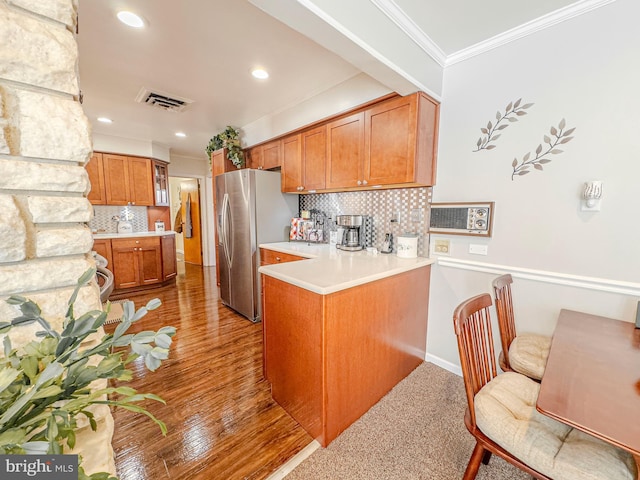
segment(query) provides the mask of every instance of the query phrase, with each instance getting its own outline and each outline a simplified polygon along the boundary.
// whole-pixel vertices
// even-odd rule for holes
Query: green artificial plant
[[[222,148],[227,148],[227,158],[238,168],[242,168],[244,164],[244,157],[242,149],[240,145],[240,135],[239,130],[231,126],[227,126],[225,130],[212,137],[206,148],[206,152],[211,163],[211,153]]]
[[[124,302],[122,320],[112,334],[105,334],[96,345],[83,346],[86,339],[97,332],[107,319],[107,312],[97,310],[88,312],[76,318],[74,311],[74,304],[80,289],[95,277],[95,269],[90,269],[81,276],[70,299],[61,333],[56,331],[42,315],[37,304],[21,296],[11,296],[6,302],[19,308],[21,315],[9,321],[0,321],[0,334],[7,334],[13,327],[37,323],[44,329],[36,334],[37,338],[19,349],[13,348],[9,336],[5,336],[0,361],[0,454],[63,454],[65,446],[73,448],[76,442],[77,418],[81,415],[87,418],[92,429],[96,430],[97,424],[87,407],[103,403],[146,415],[160,426],[162,433],[166,434],[166,425],[137,403],[144,400],[152,400],[165,403],[160,397],[150,393],[139,393],[132,388],[125,386],[92,389],[89,384],[98,379],[118,380],[121,384],[132,379],[132,372],[124,367],[137,358],[142,357],[147,368],[153,372],[167,358],[175,327],[164,327],[157,331],[144,331],[134,334],[127,334],[128,329],[148,312],[160,306],[160,300],[153,299],[135,312],[133,302]],[[106,473],[97,473],[87,476],[80,465],[79,479],[104,480],[113,478]],[[131,352],[125,351],[120,347],[130,347]]]

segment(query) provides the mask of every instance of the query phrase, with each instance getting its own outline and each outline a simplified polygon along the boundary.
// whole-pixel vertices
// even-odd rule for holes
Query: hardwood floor
[[[152,413],[167,424],[168,434],[164,438],[157,425],[145,416],[120,409],[114,410],[115,428],[113,443],[120,480],[143,480],[180,479],[199,480],[226,479],[264,479],[313,440],[271,397],[269,386],[262,375],[262,324],[253,324],[220,303],[215,280],[215,267],[201,267],[185,264],[185,273],[179,273],[176,287],[130,296],[138,309],[152,298],[159,298],[163,305],[132,326],[131,332],[160,328],[166,324],[177,327],[169,359],[155,372],[148,372],[139,359],[131,365],[135,377],[130,385],[139,391],[159,394],[168,404],[144,403]],[[106,325],[105,330],[112,332],[116,325]]]

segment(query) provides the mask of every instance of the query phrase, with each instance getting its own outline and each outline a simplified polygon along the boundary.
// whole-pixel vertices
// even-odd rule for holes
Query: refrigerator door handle
[[[231,250],[231,243],[229,238],[231,230],[231,219],[229,203],[229,196],[226,192],[223,197],[222,214],[222,223],[221,227],[222,235],[222,240],[223,252],[226,258],[228,267],[231,267],[232,257],[233,259],[233,253]]]

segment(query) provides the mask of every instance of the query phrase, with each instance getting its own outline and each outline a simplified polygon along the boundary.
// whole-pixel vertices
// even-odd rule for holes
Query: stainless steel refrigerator
[[[216,196],[216,225],[218,236],[218,256],[220,280],[220,295],[223,303],[255,323],[261,320],[261,299],[260,277],[257,270],[260,264],[259,251],[259,244],[288,240],[287,228],[298,210],[298,195],[285,194],[281,193],[281,176],[279,172],[248,169],[242,169],[215,176]]]

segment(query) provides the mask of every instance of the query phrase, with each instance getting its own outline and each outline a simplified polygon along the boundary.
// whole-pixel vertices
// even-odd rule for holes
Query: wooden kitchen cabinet
[[[106,268],[110,270],[112,269],[112,262],[113,264],[112,254],[111,239],[95,239],[93,245],[92,250],[94,251],[106,259],[108,263]]]
[[[260,262],[261,266],[288,262],[302,260],[306,259],[306,257],[301,257],[296,255],[274,251],[260,248]]]
[[[129,204],[141,206],[154,206],[154,182],[152,176],[151,160],[145,158],[129,157],[121,155],[103,154],[104,173],[106,192],[106,204],[111,205],[125,205]]]
[[[365,141],[364,164],[362,182],[371,186],[415,183],[425,185],[433,185],[435,181],[435,157],[438,116],[438,105],[424,94],[418,93],[408,96],[389,100],[365,110]]]
[[[362,186],[364,155],[364,135],[365,131],[364,112],[359,112],[331,122],[327,126],[327,154],[326,177],[326,189],[338,189]]]
[[[163,280],[168,280],[177,276],[176,242],[174,234],[161,236],[162,265]]]
[[[325,125],[282,139],[282,164],[283,192],[294,193],[304,193],[325,189],[327,146],[326,137],[327,127]]]
[[[396,385],[424,361],[426,351],[430,266],[426,266],[325,295],[318,294],[267,275],[263,275],[264,291],[263,322],[266,378],[271,384],[273,398],[314,438],[326,446],[375,404]]]
[[[276,140],[251,148],[249,151],[249,161],[247,164],[249,168],[258,169],[265,169],[263,170],[273,169],[281,166],[281,140]]]
[[[103,159],[103,154],[101,153],[94,152],[85,167],[88,175],[91,186],[91,189],[86,198],[94,205],[104,205],[107,203]]]
[[[169,184],[168,167],[166,163],[153,160],[153,168],[154,190],[155,206],[170,206],[169,193]]]
[[[115,238],[111,240],[113,261],[114,285],[115,289],[123,289],[160,283],[163,279],[161,242],[159,237],[152,237]]]

